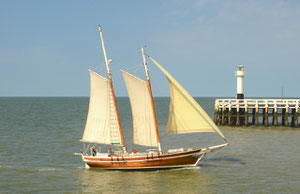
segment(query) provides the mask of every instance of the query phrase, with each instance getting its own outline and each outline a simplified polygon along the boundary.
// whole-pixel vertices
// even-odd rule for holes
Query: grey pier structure
[[[300,99],[244,99],[243,89],[244,67],[240,65],[237,69],[236,73],[237,79],[237,99],[216,99],[215,102],[214,121],[217,125],[238,126],[247,126],[251,125],[258,126],[286,126],[295,127],[299,128],[299,117]]]

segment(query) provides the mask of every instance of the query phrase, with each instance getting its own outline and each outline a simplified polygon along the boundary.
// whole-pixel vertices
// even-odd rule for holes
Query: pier
[[[235,75],[237,78],[237,99],[216,99],[215,102],[214,121],[217,125],[240,126],[247,126],[251,125],[258,126],[286,126],[295,127],[299,128],[299,113],[300,99],[283,99],[283,91],[282,94],[282,99],[244,99],[243,85],[245,73],[243,65],[238,65]]]
[[[248,126],[252,125],[257,126],[286,126],[295,127],[299,128],[299,117],[300,99],[216,99],[215,102],[214,121],[217,125],[240,126]]]

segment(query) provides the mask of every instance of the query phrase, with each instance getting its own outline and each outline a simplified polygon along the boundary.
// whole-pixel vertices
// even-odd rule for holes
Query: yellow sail
[[[122,70],[122,74],[125,82],[129,97],[131,106],[133,122],[133,143],[139,145],[157,147],[157,140],[155,128],[155,123],[152,110],[151,99],[149,92],[148,87],[146,82]]]
[[[90,96],[89,108],[87,120],[85,128],[82,139],[82,141],[91,143],[114,144],[120,144],[121,141],[120,136],[119,128],[117,122],[114,104],[113,103],[111,93],[111,89],[109,83],[107,79],[92,71],[90,71],[90,79],[91,83]]]
[[[166,132],[170,134],[188,133],[199,132],[217,132],[224,140],[225,138],[223,134],[210,118],[207,114],[202,108],[193,98],[163,67],[154,60],[155,59],[150,58],[161,70],[167,78],[169,84],[170,92],[170,98],[169,117]]]

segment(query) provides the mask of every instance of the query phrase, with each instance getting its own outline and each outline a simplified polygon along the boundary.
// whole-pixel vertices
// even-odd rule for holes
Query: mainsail
[[[157,147],[157,140],[155,128],[155,124],[151,102],[151,98],[149,92],[148,87],[146,82],[122,70],[122,73],[126,86],[129,95],[132,113],[133,121],[133,143],[139,145]]]
[[[173,134],[187,133],[200,132],[216,132],[226,141],[223,134],[214,123],[207,114],[202,108],[193,98],[163,67],[154,60],[155,59],[150,58],[160,69],[164,73],[167,78],[169,84],[170,92],[170,98],[169,117],[167,126],[166,133]]]
[[[113,101],[111,88],[108,80],[107,79],[92,71],[90,71],[91,84],[89,108],[87,120],[83,136],[82,141],[91,143],[114,144],[121,144],[121,140],[120,131],[117,121],[116,110]]]

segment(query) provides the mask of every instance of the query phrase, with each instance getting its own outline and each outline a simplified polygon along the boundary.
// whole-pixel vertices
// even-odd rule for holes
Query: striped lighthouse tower
[[[236,70],[235,75],[237,78],[237,99],[244,99],[243,86],[243,81],[245,73],[244,72],[244,67],[242,65],[238,65],[237,68],[237,72]]]

